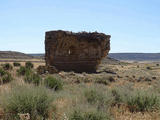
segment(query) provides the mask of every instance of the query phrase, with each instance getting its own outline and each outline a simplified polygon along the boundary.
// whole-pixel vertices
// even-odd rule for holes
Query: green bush
[[[85,91],[85,96],[88,102],[92,104],[98,103],[99,102],[104,101],[104,97],[103,94],[102,94],[96,90],[94,89],[89,90]]]
[[[11,64],[7,63],[6,63],[2,65],[4,70],[12,70],[13,68]]]
[[[44,87],[40,87],[22,86],[15,86],[17,87],[13,88],[12,89],[10,92],[6,93],[4,93],[4,96],[1,102],[2,106],[5,111],[5,112],[9,113],[13,113],[14,114],[10,114],[10,120],[14,120],[19,118],[18,115],[18,113],[22,113],[21,114],[25,113],[29,113],[31,118],[31,120],[35,120],[38,118],[47,119],[50,107],[52,100],[52,98],[48,92]]]
[[[138,112],[151,111],[157,109],[159,109],[160,105],[160,96],[157,94],[153,92],[150,92],[150,90],[137,90],[132,88],[128,86],[122,86],[124,87],[119,87],[115,89],[112,90],[112,94],[114,98],[114,105],[119,104],[117,105],[122,104],[126,104],[131,112]]]
[[[84,114],[84,119],[89,120],[109,120],[109,119],[104,113],[100,112],[89,112]]]
[[[25,65],[25,67],[30,69],[34,67],[34,65],[30,62],[26,62]]]
[[[98,88],[99,89],[95,88],[89,88],[87,91],[86,89],[84,94],[86,99],[88,103],[92,105],[96,105],[99,110],[106,109],[107,107],[107,109],[111,107],[113,100],[114,100],[112,95],[109,90]]]
[[[95,79],[95,83],[107,85],[111,84],[109,83],[111,82],[115,82],[115,78],[112,76],[106,76],[104,77],[96,77]]]
[[[2,80],[3,84],[7,83],[13,80],[13,78],[11,74],[7,72],[2,78]]]
[[[102,78],[97,77],[95,81],[95,83],[107,85],[109,85],[109,83],[110,83],[108,79],[102,77]]]
[[[22,66],[17,70],[18,75],[25,75],[26,73],[32,71],[30,69]]]
[[[39,85],[40,84],[42,80],[40,76],[39,75],[32,72],[27,72],[24,79],[26,81],[24,82],[30,83],[34,83],[32,84]]]
[[[132,96],[131,94],[127,101],[127,103],[129,106],[130,111],[133,112],[139,112],[150,111],[154,110],[159,109],[160,105],[160,100],[158,95],[154,93],[148,92],[150,91],[146,91],[140,90],[142,91],[134,91],[134,93],[132,93]]]
[[[150,82],[153,80],[151,78],[147,77],[143,80],[145,81]]]
[[[21,64],[17,62],[14,62],[13,64],[15,67],[20,66],[21,66]]]
[[[0,84],[4,84],[9,82],[13,80],[13,79],[12,75],[8,72],[2,72],[3,74],[0,79]]]
[[[152,68],[148,66],[149,67],[145,67],[147,68],[145,69],[152,70]]]
[[[6,71],[2,68],[0,68],[0,75],[1,77],[5,75],[6,73]]]
[[[25,72],[25,77],[24,78],[25,82],[30,83],[33,81],[33,74],[34,74],[32,70],[27,68],[25,69],[29,69]]]
[[[122,86],[116,86],[116,88],[113,88],[111,91],[112,95],[114,98],[113,104],[121,104],[122,102],[122,104],[127,102],[128,97],[131,95],[134,90],[132,84],[126,84]]]
[[[0,68],[0,84],[4,84],[9,82],[13,80],[13,78],[10,73],[6,71],[2,68]]]
[[[114,104],[118,104],[123,102],[123,99],[120,93],[120,92],[115,89],[114,90],[113,88],[112,93],[114,97]]]
[[[116,105],[117,104],[121,104],[126,103],[127,99],[131,93],[130,89],[128,89],[124,87],[122,88],[119,87],[115,89],[111,89],[113,90],[111,91],[114,98],[113,104]]]
[[[63,84],[61,79],[58,79],[54,77],[50,76],[46,77],[44,82],[46,87],[50,88],[56,90],[54,91],[61,90],[63,88]]]
[[[84,117],[81,111],[75,110],[70,116],[69,120],[84,120]]]
[[[76,110],[70,115],[69,120],[111,120],[111,118],[106,114],[104,113],[106,112],[94,111],[85,112],[78,110]]]

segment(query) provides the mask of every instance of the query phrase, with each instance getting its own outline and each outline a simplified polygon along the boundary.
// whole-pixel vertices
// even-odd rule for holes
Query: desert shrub
[[[70,116],[69,120],[84,120],[84,118],[82,112],[78,110],[75,110]]]
[[[13,68],[11,64],[7,63],[6,63],[2,65],[4,70],[12,70]]]
[[[137,90],[139,91],[134,91],[129,97],[127,100],[127,104],[129,105],[129,108],[131,112],[138,112],[151,111],[157,109],[159,109],[160,105],[159,107],[160,103],[159,96],[157,94],[149,92],[150,91]]]
[[[24,79],[26,81],[24,82],[30,83],[34,83],[32,84],[39,85],[40,84],[42,80],[40,76],[38,74],[31,72],[27,72]]]
[[[157,79],[157,77],[153,76],[155,77],[152,77],[153,80]]]
[[[113,76],[109,76],[108,80],[111,82],[115,82],[115,78]]]
[[[41,75],[41,74],[45,74],[46,72],[46,66],[43,66],[41,65],[37,67],[37,73]]]
[[[107,85],[109,85],[110,82],[115,82],[115,80],[113,76],[107,76],[103,77],[96,77],[95,79],[95,83]]]
[[[99,79],[95,82],[99,84],[109,85],[109,81],[105,79]]]
[[[22,66],[17,70],[18,75],[25,75],[26,73],[32,71],[30,69]]]
[[[117,74],[117,78],[124,78],[122,76],[118,75]]]
[[[89,120],[108,120],[109,119],[104,113],[100,112],[88,112],[84,114],[84,119]]]
[[[136,76],[134,75],[131,76],[134,78],[136,78]]]
[[[158,80],[155,85],[154,83],[153,86],[149,89],[152,89],[149,91],[152,91],[156,93],[160,94],[160,86],[159,88],[160,84],[160,81]]]
[[[137,83],[138,82],[144,81],[145,77],[141,77],[141,76],[137,79]]]
[[[87,112],[89,111],[86,112],[78,110],[76,110],[70,115],[69,120],[111,120],[110,116],[106,114],[104,113],[106,112],[95,111],[91,111]]]
[[[13,64],[15,67],[20,66],[21,66],[21,64],[17,62],[14,62]]]
[[[93,80],[87,77],[85,77],[81,79],[86,83],[89,83]]]
[[[40,76],[37,74],[33,74],[33,82],[32,80],[33,84],[38,85],[40,84],[42,80],[41,76]]]
[[[148,66],[149,67],[145,67],[147,68],[145,69],[152,70],[152,68]]]
[[[113,88],[112,93],[114,97],[114,104],[119,104],[123,102],[123,99],[119,91],[115,89],[114,90]]]
[[[109,83],[108,79],[101,77],[103,78],[96,78],[95,83],[101,84],[108,85]]]
[[[2,68],[0,68],[0,76],[4,76],[6,73],[6,71]]]
[[[50,88],[56,90],[54,91],[61,90],[63,88],[63,84],[62,80],[51,76],[48,76],[46,77],[44,82],[46,87]]]
[[[102,94],[96,90],[92,89],[90,90],[85,91],[85,97],[86,97],[88,102],[92,104],[98,103],[100,101],[104,101],[104,97],[103,94]]]
[[[10,92],[4,93],[4,96],[1,102],[3,109],[4,107],[5,112],[13,113],[14,114],[10,114],[10,120],[14,120],[19,118],[18,115],[18,113],[22,113],[21,114],[25,113],[29,113],[31,118],[31,120],[35,120],[38,118],[47,119],[49,110],[50,108],[52,98],[46,89],[42,87],[38,87],[24,86],[17,86],[13,88],[12,89]]]
[[[100,89],[94,88],[90,88],[86,90],[85,89],[84,95],[88,103],[92,105],[96,105],[99,110],[106,109],[107,107],[107,109],[112,105],[113,97],[109,91],[110,90],[106,90],[105,93],[102,89],[98,88]]]
[[[143,80],[148,82],[152,81],[151,78],[147,77]]]
[[[13,80],[13,78],[11,74],[7,72],[6,73],[1,79],[3,80],[1,82],[4,84],[9,82]]]
[[[25,67],[27,68],[31,68],[30,69],[34,67],[34,65],[30,62],[29,61],[25,63]]]
[[[24,81],[28,83],[31,83],[33,80],[33,73],[34,75],[33,70],[32,72],[29,68],[29,70],[25,72],[25,74]]]
[[[131,94],[131,92],[134,90],[132,86],[133,85],[128,84],[121,86],[117,86],[117,87],[112,89],[111,91],[113,98],[114,96],[113,105],[114,105],[126,103],[128,98]]]
[[[124,86],[126,87],[120,87],[113,89],[112,90],[112,94],[114,97],[114,105],[117,104],[126,104],[130,111],[133,112],[140,112],[149,111],[157,109],[159,109],[160,102],[159,97],[156,93],[148,91],[149,90],[137,90],[130,87],[131,88]]]

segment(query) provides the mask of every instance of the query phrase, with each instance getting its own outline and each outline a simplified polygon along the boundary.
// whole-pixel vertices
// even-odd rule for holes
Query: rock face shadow
[[[91,72],[96,72],[96,70],[102,59],[104,57],[107,55],[108,55],[110,48],[110,35],[106,35],[102,33],[96,33],[98,32],[89,33],[85,32],[75,33],[66,31],[62,31],[60,30],[58,31],[52,31],[46,32],[45,39],[45,53],[46,67],[47,65],[49,69],[50,66],[52,66],[56,67],[56,69],[65,71],[84,72],[93,73]]]

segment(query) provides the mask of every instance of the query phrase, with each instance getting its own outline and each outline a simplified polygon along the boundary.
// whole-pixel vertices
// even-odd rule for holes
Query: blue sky
[[[96,31],[111,35],[111,52],[156,52],[156,53],[160,52],[160,0],[1,0],[0,3],[0,50],[10,50],[23,52],[28,53],[44,53],[44,43],[45,31],[56,30],[60,30],[58,29],[73,31],[73,32],[86,31],[91,32]]]

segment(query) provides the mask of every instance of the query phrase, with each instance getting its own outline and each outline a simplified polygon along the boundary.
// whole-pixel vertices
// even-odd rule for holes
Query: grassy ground
[[[40,89],[39,88],[43,91],[47,91],[46,93],[48,98],[46,100],[50,99],[51,101],[46,103],[50,104],[49,108],[45,109],[47,112],[47,116],[49,116],[44,119],[55,120],[108,120],[112,119],[119,120],[160,120],[159,108],[160,106],[160,91],[159,87],[160,83],[160,67],[159,63],[124,63],[124,62],[116,65],[110,64],[101,64],[99,68],[97,73],[92,74],[82,73],[66,72],[62,72],[55,74],[50,75],[48,74],[39,75],[42,79],[40,84],[36,85],[32,82],[25,82],[25,75],[17,75],[17,71],[20,67],[15,67],[11,70],[6,70],[11,74],[14,79],[7,83],[0,85],[0,95],[1,99],[3,99],[0,103],[0,116],[4,119],[14,119],[16,118],[4,118],[3,114],[10,115],[8,112],[16,112],[11,109],[12,107],[19,109],[18,113],[26,113],[27,109],[22,109],[23,107],[17,105],[22,103],[11,102],[13,99],[17,101],[17,97],[14,96],[10,98],[11,95],[15,95],[11,92],[15,91],[22,98],[21,94],[28,95],[27,91],[31,92],[29,93],[28,100],[29,98],[33,99],[36,94],[29,95]],[[48,83],[47,86],[45,82],[48,75],[62,82],[62,89],[56,90],[53,86],[51,90],[51,88]],[[39,115],[39,107],[32,112],[33,119],[40,119],[46,115],[42,116]],[[40,65],[44,65],[44,62],[36,62],[33,59],[34,68],[32,68],[32,72],[37,75],[36,68]],[[26,66],[24,61],[20,62],[22,66]],[[22,89],[20,94],[16,89]],[[27,103],[23,103],[24,106],[31,103],[25,102]],[[32,105],[24,107],[28,109]],[[8,105],[5,101],[9,102],[11,106]],[[60,85],[55,82],[52,84]],[[6,62],[1,62],[0,64],[4,64]],[[42,91],[37,93],[41,95]],[[36,102],[34,102],[33,106],[35,106]],[[13,61],[8,63],[13,64]],[[19,119],[18,116],[16,119]]]

